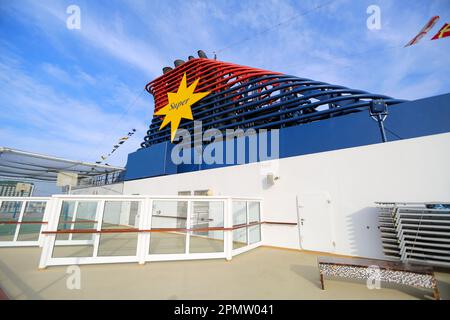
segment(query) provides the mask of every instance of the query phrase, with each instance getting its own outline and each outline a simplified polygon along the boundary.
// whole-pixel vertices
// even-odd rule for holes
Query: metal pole
[[[388,141],[387,140],[385,130],[383,122],[383,118],[382,120],[381,115],[377,115],[377,121],[379,125],[380,131],[382,138],[383,143]]]

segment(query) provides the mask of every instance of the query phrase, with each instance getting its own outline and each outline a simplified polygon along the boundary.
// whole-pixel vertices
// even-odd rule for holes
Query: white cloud
[[[104,52],[124,62],[134,66],[143,72],[155,76],[160,73],[160,67],[163,63],[159,53],[149,42],[144,41],[130,33],[125,33],[123,29],[123,24],[120,18],[114,19],[110,21],[100,12],[99,16],[95,11],[87,9],[86,6],[81,6],[81,13],[82,25],[80,30],[69,30],[65,28],[67,19],[66,8],[61,2],[43,2],[31,1],[26,4],[22,3],[11,3],[9,9],[13,14],[21,19],[26,25],[31,23],[47,35],[49,39],[53,41],[54,45],[65,51],[64,45],[64,41],[70,41],[70,37],[78,37],[83,41],[85,45],[100,49]]]
[[[132,113],[114,113],[105,111],[99,106],[91,101],[78,100],[63,94],[46,85],[42,84],[21,69],[0,64],[0,80],[3,84],[0,96],[3,105],[0,117],[0,122],[5,124],[1,127],[0,141],[1,145],[76,159],[90,161],[96,161],[101,154],[108,153],[117,139],[125,134],[132,128],[138,129],[138,133],[124,145],[109,161],[115,161],[109,164],[119,164],[124,165],[127,153],[133,151],[139,147],[139,141],[146,129],[146,121]]]

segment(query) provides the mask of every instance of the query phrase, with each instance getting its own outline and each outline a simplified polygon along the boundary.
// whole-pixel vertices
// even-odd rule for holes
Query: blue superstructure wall
[[[283,158],[341,149],[381,143],[381,134],[377,123],[369,115],[369,111],[362,111],[347,115],[279,129],[279,157]],[[450,132],[450,94],[446,94],[398,104],[389,107],[389,115],[384,123],[388,141],[411,138],[442,133]],[[129,154],[126,167],[125,180],[131,180],[157,176],[217,168],[231,165],[229,164],[187,164],[175,165],[171,160],[171,152],[174,145],[169,142],[164,142],[137,151]],[[248,144],[246,144],[246,163],[248,163]],[[224,158],[226,155],[226,148],[224,147]]]

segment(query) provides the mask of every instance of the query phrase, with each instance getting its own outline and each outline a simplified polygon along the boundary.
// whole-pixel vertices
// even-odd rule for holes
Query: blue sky
[[[119,137],[135,127],[138,131],[135,136],[122,146],[107,162],[116,165],[125,165],[127,154],[137,149],[151,120],[153,111],[153,97],[146,92],[141,93],[146,83],[160,75],[162,67],[202,49],[209,53],[217,51],[220,60],[272,70],[406,99],[415,99],[450,92],[450,38],[433,41],[429,40],[445,22],[450,22],[450,0],[379,1],[373,0],[335,0],[300,1],[252,0],[228,1],[223,0],[207,1],[113,1],[109,0],[85,1],[0,1],[0,146],[4,146],[86,161],[95,161],[103,154],[108,153]],[[402,48],[434,14],[442,17],[429,34],[417,45],[407,48]],[[373,3],[381,8],[381,30],[369,30],[366,26],[367,15],[366,8]],[[67,8],[72,3],[81,8],[81,30],[66,29]],[[323,3],[329,4],[315,11],[311,9]],[[276,29],[272,26],[287,20]]]

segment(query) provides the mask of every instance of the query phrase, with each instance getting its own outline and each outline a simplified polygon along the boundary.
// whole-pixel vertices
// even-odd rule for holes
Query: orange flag
[[[431,40],[435,40],[450,36],[450,23],[446,23],[439,31]]]

